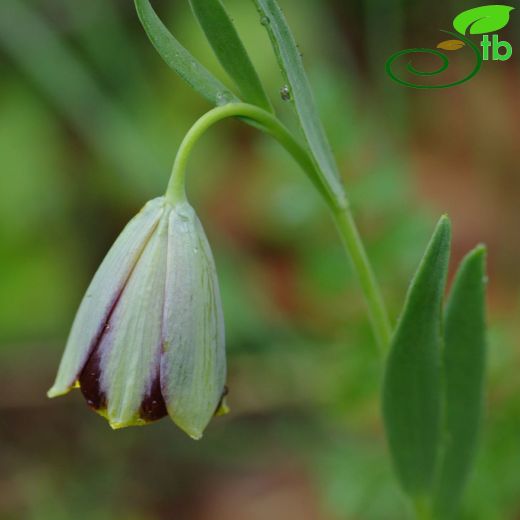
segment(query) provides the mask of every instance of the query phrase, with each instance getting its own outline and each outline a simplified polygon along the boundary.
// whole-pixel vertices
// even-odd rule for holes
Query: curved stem
[[[339,201],[322,181],[307,150],[300,145],[286,128],[275,116],[253,105],[242,103],[231,103],[213,109],[204,114],[190,129],[181,143],[175,160],[166,193],[166,199],[172,204],[185,199],[185,174],[188,158],[196,142],[215,123],[229,117],[241,117],[254,126],[271,135],[287,150],[303,169],[324,198],[332,212],[340,235],[359,279],[369,311],[371,322],[378,345],[383,349],[388,346],[391,335],[391,328],[384,302],[352,215],[344,197]]]
[[[306,150],[298,143],[287,129],[278,119],[268,112],[253,105],[242,103],[232,103],[212,109],[196,121],[185,136],[180,146],[173,166],[169,183],[167,188],[166,197],[172,203],[185,197],[185,173],[188,158],[196,142],[211,126],[224,119],[232,117],[241,117],[254,126],[271,135],[289,152],[307,174],[330,206],[336,207],[337,203],[316,175],[316,169]]]

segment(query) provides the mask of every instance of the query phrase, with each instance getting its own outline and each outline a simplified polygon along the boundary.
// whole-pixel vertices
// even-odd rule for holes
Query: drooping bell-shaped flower
[[[200,438],[204,429],[215,413],[221,411],[226,375],[223,316],[214,262],[204,231],[192,207],[184,200],[171,205],[163,196],[150,201],[127,225],[110,250],[93,278],[76,315],[54,385],[48,392],[49,398],[62,395],[79,386],[89,405],[108,419],[113,428],[144,424],[168,415],[183,430],[194,438]]]

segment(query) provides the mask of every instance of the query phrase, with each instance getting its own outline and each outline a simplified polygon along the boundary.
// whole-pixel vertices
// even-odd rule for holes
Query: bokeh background
[[[214,421],[201,442],[190,441],[166,419],[148,427],[111,432],[104,420],[89,411],[78,392],[52,402],[46,399],[75,310],[95,269],[126,222],[150,198],[163,193],[176,148],[188,127],[210,107],[166,67],[149,43],[136,18],[131,0],[0,0],[0,520],[402,520],[409,514],[392,476],[379,413],[380,359],[369,329],[360,292],[327,213],[306,178],[278,145],[237,121],[223,122],[200,141],[190,162],[189,193],[212,243],[221,282],[226,317],[231,415]],[[409,282],[438,216],[448,211],[454,222],[453,267],[468,249],[481,241],[489,245],[489,367],[486,420],[476,468],[460,519],[509,520],[520,518],[520,347],[519,343],[520,277],[520,95],[520,13],[500,35],[518,46],[508,63],[487,62],[478,76],[463,86],[443,91],[414,91],[391,82],[383,69],[388,55],[405,47],[434,47],[457,13],[486,2],[395,0],[279,0],[301,47],[318,103],[373,263],[395,321]],[[281,117],[293,126],[290,107],[280,99],[281,77],[252,1],[226,0],[228,6]],[[215,73],[226,80],[185,1],[158,0],[153,4],[181,42]]]

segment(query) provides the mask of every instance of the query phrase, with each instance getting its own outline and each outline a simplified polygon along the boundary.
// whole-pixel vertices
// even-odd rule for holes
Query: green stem
[[[322,181],[307,150],[300,145],[286,128],[275,116],[253,105],[242,103],[232,103],[212,109],[204,114],[190,129],[181,143],[173,167],[166,193],[167,200],[172,204],[185,199],[185,176],[187,161],[196,142],[212,125],[226,118],[233,117],[245,118],[247,122],[273,136],[292,156],[306,173],[324,198],[332,212],[340,235],[359,279],[368,307],[372,325],[377,342],[382,350],[388,346],[391,335],[391,328],[384,302],[352,215],[345,198],[338,199]]]
[[[185,197],[185,174],[188,158],[196,142],[212,125],[226,118],[235,117],[245,118],[247,122],[273,136],[293,157],[308,175],[329,205],[337,206],[336,202],[323,186],[316,174],[316,169],[306,150],[298,143],[284,125],[274,116],[268,112],[253,105],[245,103],[230,103],[210,110],[198,119],[185,136],[180,146],[174,162],[166,194],[167,199],[172,203]]]
[[[414,501],[414,505],[416,520],[433,520],[433,516],[429,500],[427,499],[417,499]]]
[[[340,235],[343,241],[345,248],[349,255],[361,285],[368,308],[371,323],[378,345],[383,352],[389,345],[392,333],[392,329],[384,301],[361,238],[352,214],[349,208],[333,211],[335,221]]]

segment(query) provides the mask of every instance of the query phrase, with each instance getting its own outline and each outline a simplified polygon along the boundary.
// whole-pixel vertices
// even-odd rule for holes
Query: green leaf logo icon
[[[510,16],[510,12],[515,8],[510,6],[502,5],[490,5],[488,6],[483,6],[464,11],[455,18],[453,24],[455,29],[460,33],[464,35],[469,30],[469,34],[484,34],[494,32],[500,30],[508,24]]]

